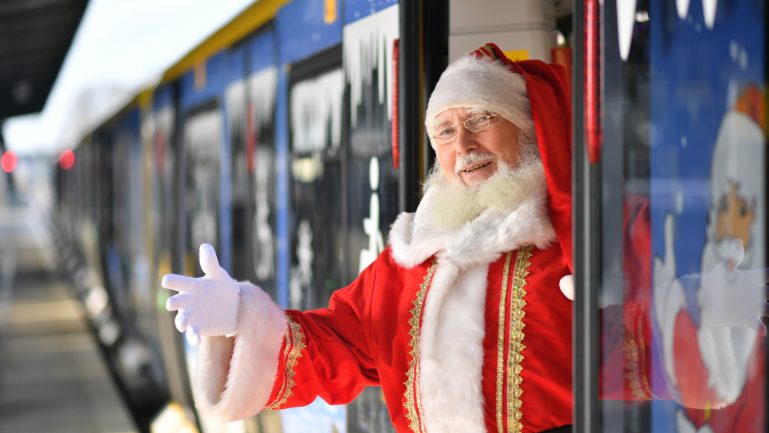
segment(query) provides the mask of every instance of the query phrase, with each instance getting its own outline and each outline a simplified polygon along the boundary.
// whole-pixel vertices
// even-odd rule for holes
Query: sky
[[[157,82],[167,68],[175,63],[207,37],[224,25],[255,0],[91,0],[42,113],[8,118],[2,126],[8,147],[21,155],[47,153],[52,154],[75,145],[84,134],[119,110],[139,91]]]

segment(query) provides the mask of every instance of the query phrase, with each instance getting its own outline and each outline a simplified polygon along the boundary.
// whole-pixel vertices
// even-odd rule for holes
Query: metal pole
[[[579,433],[600,433],[600,413],[598,409],[598,312],[597,292],[600,275],[600,176],[599,164],[590,164],[587,153],[585,120],[586,116],[585,91],[586,50],[594,48],[586,44],[586,7],[598,7],[598,0],[576,0],[573,10],[574,45],[573,58],[573,139],[574,147],[573,176],[574,194],[573,198],[574,252],[574,261],[576,292],[573,321],[573,346],[574,432]],[[597,19],[597,13],[591,17]]]

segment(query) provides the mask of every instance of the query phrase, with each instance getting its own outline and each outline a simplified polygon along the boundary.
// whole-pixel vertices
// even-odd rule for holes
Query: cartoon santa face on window
[[[678,276],[675,267],[673,214],[666,216],[665,229],[665,255],[655,259],[654,309],[656,321],[662,337],[665,374],[670,393],[684,407],[677,413],[678,432],[745,431],[734,427],[754,421],[740,413],[752,413],[748,406],[759,404],[754,394],[763,392],[763,378],[758,369],[761,360],[756,347],[760,339],[758,318],[764,311],[765,225],[765,148],[763,96],[756,86],[748,86],[732,109],[723,116],[716,138],[712,159],[710,183],[710,204],[705,245],[694,298],[696,305],[685,294],[683,280],[694,276]],[[723,408],[711,413],[710,409]]]
[[[750,269],[764,266],[765,249],[762,241],[764,234],[764,208],[765,144],[763,131],[760,123],[763,119],[762,105],[757,99],[761,95],[756,87],[750,86],[737,103],[735,109],[730,111],[723,117],[716,140],[711,171],[711,204],[709,216],[707,245],[704,252],[701,271],[706,272],[718,263],[725,261],[728,266]]]

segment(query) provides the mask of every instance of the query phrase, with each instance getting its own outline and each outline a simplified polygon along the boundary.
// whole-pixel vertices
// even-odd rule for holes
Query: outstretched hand
[[[200,341],[200,336],[216,336],[234,334],[237,327],[239,299],[239,286],[219,264],[214,248],[205,243],[200,246],[199,253],[200,266],[205,276],[197,278],[174,274],[167,274],[162,278],[161,287],[179,292],[168,299],[166,309],[170,311],[177,311],[175,322],[176,328],[181,332],[186,334],[187,340],[191,345],[196,346]]]

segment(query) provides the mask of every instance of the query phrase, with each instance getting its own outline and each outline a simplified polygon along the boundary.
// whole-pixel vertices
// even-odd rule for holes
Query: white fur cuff
[[[240,283],[240,301],[237,335],[235,339],[224,337],[204,337],[198,351],[197,362],[197,369],[193,385],[197,407],[204,413],[228,420],[242,419],[252,416],[263,409],[270,396],[276,376],[280,349],[287,329],[287,320],[282,310],[260,288],[249,283]]]

